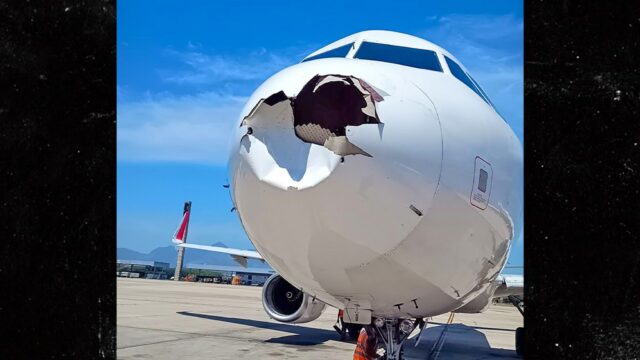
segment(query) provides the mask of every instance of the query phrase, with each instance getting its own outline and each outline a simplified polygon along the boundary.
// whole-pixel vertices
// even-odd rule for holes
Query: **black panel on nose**
[[[365,114],[362,109],[367,107],[367,103],[361,91],[354,84],[354,80],[350,77],[334,77],[333,81],[326,81],[328,76],[315,75],[302,89],[296,98],[294,105],[294,125],[298,126],[306,124],[316,124],[323,128],[328,130],[336,136],[345,136],[345,126],[356,126],[371,123],[379,123],[378,119]]]
[[[248,135],[253,135],[265,141],[264,132],[259,129],[278,123],[282,126],[293,119],[294,132],[297,138],[305,142],[323,146],[340,156],[361,154],[360,155],[371,156],[367,152],[350,142],[346,135],[346,126],[358,126],[366,124],[381,124],[376,109],[376,103],[384,100],[382,96],[371,86],[363,80],[353,76],[331,75],[316,75],[305,84],[296,97],[288,97],[282,90],[260,100],[243,120],[241,125],[248,127]]]
[[[369,155],[362,150],[347,141],[346,137],[346,127],[380,123],[374,104],[384,99],[368,84],[362,80],[352,76],[332,75],[316,75],[306,83],[293,102],[294,127],[296,136],[306,142],[326,146],[341,155],[358,154]]]

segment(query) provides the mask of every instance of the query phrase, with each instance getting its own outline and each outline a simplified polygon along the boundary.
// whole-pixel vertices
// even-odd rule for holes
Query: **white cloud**
[[[242,108],[248,97],[222,95],[218,92],[205,92],[194,95],[182,96],[163,94],[156,95],[150,94],[143,100],[131,100],[125,87],[118,86],[118,161],[137,162],[184,162],[214,165],[225,165],[227,157],[229,134],[238,119]],[[247,53],[242,56],[208,54],[202,51],[202,44],[188,42],[185,53],[167,49],[167,54],[178,59],[183,70],[159,70],[163,81],[179,84],[196,91],[204,86],[213,87],[217,89],[232,88],[234,84],[245,82],[251,90],[272,74],[300,60],[308,50],[301,48],[289,48],[276,52],[261,48]]]
[[[308,49],[290,48],[275,52],[262,48],[240,55],[216,54],[209,54],[198,51],[199,47],[193,46],[190,42],[188,52],[167,51],[168,54],[178,58],[182,64],[186,66],[187,70],[162,70],[160,73],[164,81],[185,85],[194,85],[213,84],[225,81],[239,81],[264,80],[281,69],[300,61]]]
[[[235,126],[246,98],[220,95],[216,93],[209,92],[191,96],[183,96],[179,97],[164,95],[133,102],[124,102],[118,105],[118,131],[117,135],[118,161],[139,162],[185,162],[215,165],[222,165],[226,162],[229,133]]]
[[[502,62],[518,58],[522,61],[523,25],[523,20],[511,15],[475,15],[454,14],[443,17],[439,17],[429,21],[430,25],[420,34],[445,47],[457,57],[464,56],[478,56],[480,61],[497,61]]]

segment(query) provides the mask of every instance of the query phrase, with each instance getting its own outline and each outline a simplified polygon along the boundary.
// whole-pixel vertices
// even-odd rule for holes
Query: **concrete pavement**
[[[303,324],[282,324],[268,318],[262,307],[260,287],[138,279],[117,278],[117,355],[119,359],[236,359],[240,358],[261,359],[352,359],[355,343],[342,342],[332,327],[336,320],[337,310],[329,307],[320,318],[312,322]],[[451,325],[446,325],[449,314],[434,317],[422,335],[417,347],[413,347],[415,339],[406,343],[405,354],[408,359],[464,359],[515,358],[515,328],[522,325],[522,317],[515,308],[509,305],[495,305],[483,314],[456,314]]]

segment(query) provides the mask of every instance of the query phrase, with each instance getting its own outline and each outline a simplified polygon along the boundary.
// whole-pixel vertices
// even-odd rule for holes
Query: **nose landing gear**
[[[378,360],[403,360],[403,355],[402,346],[414,329],[419,328],[421,332],[426,324],[424,319],[392,319],[376,318],[371,325],[375,330],[378,337],[378,347],[385,349],[384,354]],[[343,312],[339,309],[338,317],[336,323],[333,327],[340,334],[342,342],[348,339],[357,340],[363,325],[346,323],[343,320],[342,316]]]
[[[403,358],[402,351],[402,347],[404,343],[415,328],[418,327],[422,330],[425,324],[424,319],[417,319],[413,321],[409,319],[390,319],[376,318],[374,321],[374,326],[385,347],[385,355],[381,359],[390,360],[400,360]]]

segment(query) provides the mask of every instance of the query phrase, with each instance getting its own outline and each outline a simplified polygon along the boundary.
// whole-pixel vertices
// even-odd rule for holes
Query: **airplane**
[[[301,323],[317,319],[328,305],[342,310],[342,325],[350,329],[372,324],[383,339],[387,359],[401,359],[403,344],[415,328],[424,329],[424,319],[449,312],[474,313],[485,311],[495,296],[513,296],[522,313],[523,276],[502,274],[514,239],[522,227],[522,145],[506,121],[460,61],[443,48],[421,38],[396,32],[372,30],[357,33],[336,41],[308,55],[301,62],[281,70],[261,84],[249,98],[231,134],[228,169],[230,197],[244,229],[257,251],[232,249],[188,243],[175,234],[173,241],[177,246],[229,254],[245,267],[248,259],[264,260],[277,272],[263,284],[262,303],[267,315],[280,322]],[[516,331],[516,350],[521,353],[523,328]]]

